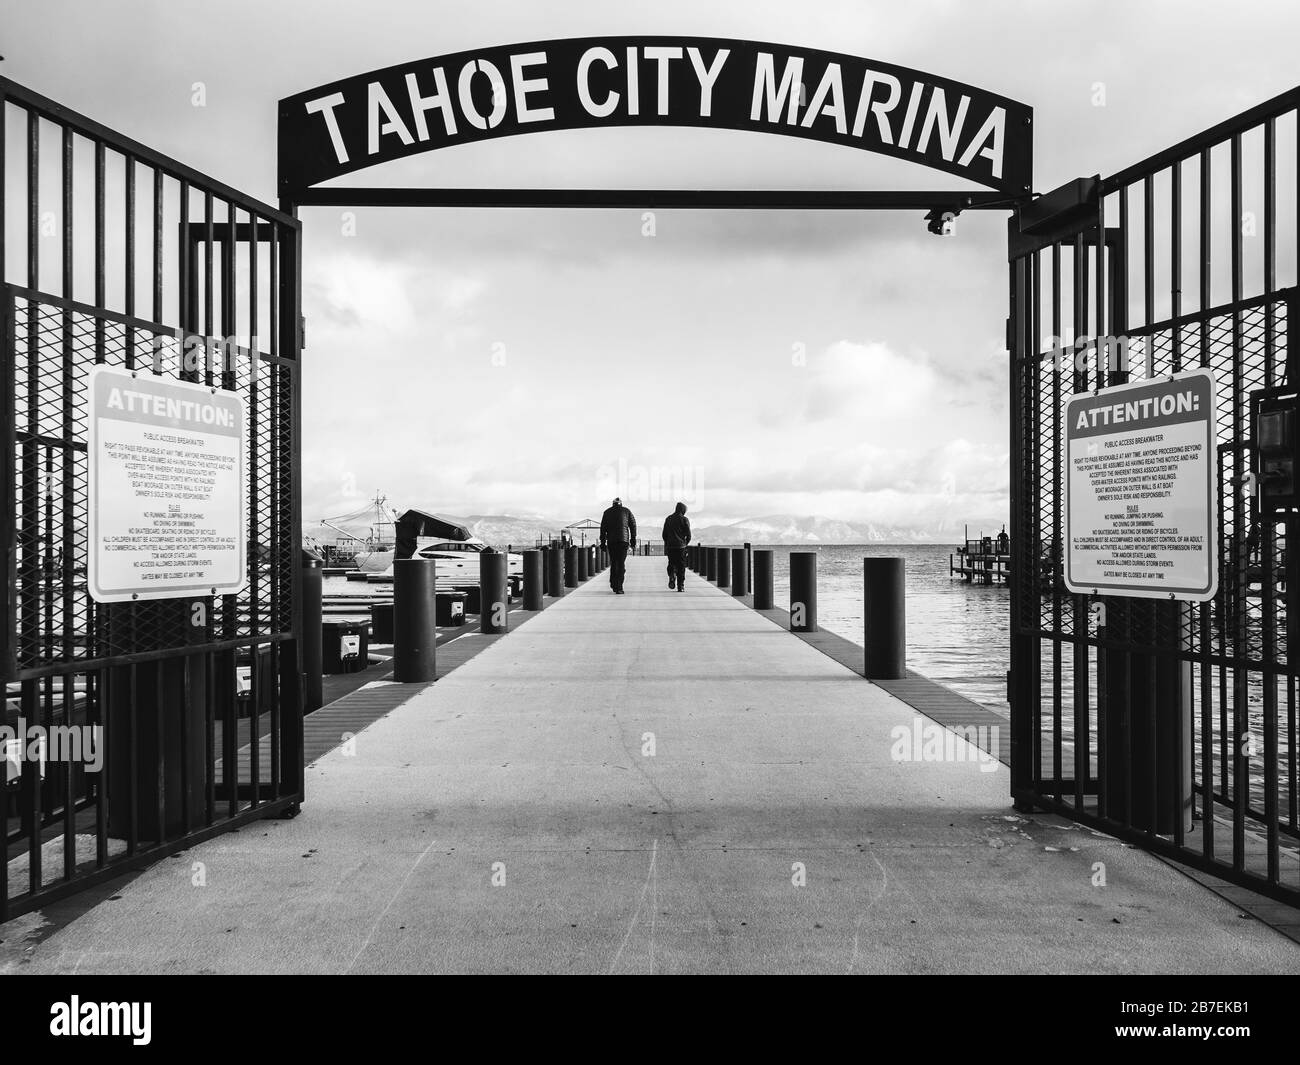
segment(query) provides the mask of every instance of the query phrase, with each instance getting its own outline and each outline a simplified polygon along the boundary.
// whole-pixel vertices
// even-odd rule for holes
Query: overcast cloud
[[[612,470],[652,470],[690,490],[693,513],[706,522],[788,512],[943,531],[1004,520],[1008,508],[1005,215],[963,216],[953,237],[929,236],[919,214],[657,212],[651,237],[639,211],[308,211],[303,211],[305,251],[304,503],[309,520],[354,509],[376,489],[398,504],[455,513],[540,513],[569,520],[600,511]],[[491,3],[68,2],[0,0],[0,72],[270,202],[275,202],[275,100],[344,75],[477,46],[561,37],[624,33],[692,34],[768,40],[859,54],[965,80],[1035,107],[1035,183],[1041,192],[1077,175],[1108,173],[1296,84],[1300,10],[1294,4],[1094,3]],[[463,146],[353,176],[354,183],[594,187],[961,188],[959,180],[830,145],[725,131],[610,129],[550,133]],[[194,83],[205,84],[206,107],[191,106]]]

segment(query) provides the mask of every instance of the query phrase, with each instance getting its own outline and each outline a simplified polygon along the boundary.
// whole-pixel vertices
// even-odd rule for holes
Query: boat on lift
[[[359,568],[365,572],[368,582],[389,583],[393,578],[393,564],[396,560],[416,557],[435,561],[437,565],[435,579],[437,588],[444,590],[478,586],[480,575],[480,554],[493,548],[480,538],[473,535],[467,526],[451,518],[420,511],[408,510],[396,519],[396,548],[390,552],[375,552]],[[507,577],[523,579],[523,563],[522,554],[511,551],[507,557]]]

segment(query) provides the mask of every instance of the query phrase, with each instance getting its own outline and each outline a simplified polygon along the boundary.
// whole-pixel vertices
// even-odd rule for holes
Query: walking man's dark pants
[[[665,553],[667,557],[667,569],[671,587],[675,582],[675,587],[680,588],[684,586],[687,550],[686,548],[665,548]]]
[[[619,592],[623,590],[625,571],[625,562],[630,546],[628,542],[614,541],[609,541],[607,545],[610,559],[610,586],[614,591]]]

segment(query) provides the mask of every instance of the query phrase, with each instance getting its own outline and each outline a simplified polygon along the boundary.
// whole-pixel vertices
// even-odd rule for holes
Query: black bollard
[[[789,559],[790,575],[790,629],[794,632],[817,632],[816,586],[817,552],[799,551],[790,553]]]
[[[436,679],[436,563],[431,560],[414,558],[394,561],[393,599],[394,609],[393,680],[404,683],[428,682]]]
[[[717,552],[716,573],[716,582],[719,587],[726,587],[730,585],[731,551],[726,548],[719,548]]]
[[[489,548],[479,554],[480,576],[480,631],[485,634],[506,633],[508,626],[508,589],[507,584],[508,556]]]
[[[773,550],[761,550],[753,551],[753,570],[754,574],[753,605],[756,610],[766,610],[774,608],[774,599]]]
[[[752,557],[752,545],[749,541],[743,544],[745,556],[745,572],[748,585],[752,588],[753,580]]]
[[[522,553],[523,563],[523,610],[536,611],[543,609],[544,589],[544,568],[541,550],[527,550]]]
[[[303,710],[306,714],[320,708],[323,702],[322,672],[322,593],[323,561],[304,558],[303,563],[303,608],[302,663],[304,677]]]
[[[589,555],[585,547],[579,547],[576,552],[577,572],[577,579],[579,583],[585,582],[589,577]]]
[[[706,551],[704,575],[706,580],[713,581],[716,576],[716,565],[717,549],[713,547],[707,547]]]
[[[731,554],[731,594],[735,597],[744,597],[748,591],[747,569],[746,562],[747,551],[744,547],[732,549]]]
[[[571,588],[578,586],[577,563],[577,547],[571,545],[564,548],[564,587]]]
[[[864,557],[864,676],[868,679],[898,680],[906,677],[905,657],[906,643],[905,604],[905,564],[903,558],[893,557]]]
[[[565,594],[564,575],[564,559],[563,552],[558,548],[553,546],[547,550],[546,564],[547,568],[547,584],[548,594],[558,598]]]

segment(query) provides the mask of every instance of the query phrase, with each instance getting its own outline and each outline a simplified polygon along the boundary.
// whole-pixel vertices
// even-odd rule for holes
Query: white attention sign
[[[1066,542],[1064,580],[1070,592],[1199,601],[1212,599],[1216,591],[1216,394],[1214,376],[1206,369],[1072,396],[1065,405],[1066,490],[1065,511]]]
[[[91,370],[89,381],[89,593],[95,601],[110,602],[237,593],[246,579],[245,435],[246,405],[239,395],[201,385],[157,377],[146,371],[130,371],[100,366]]]

